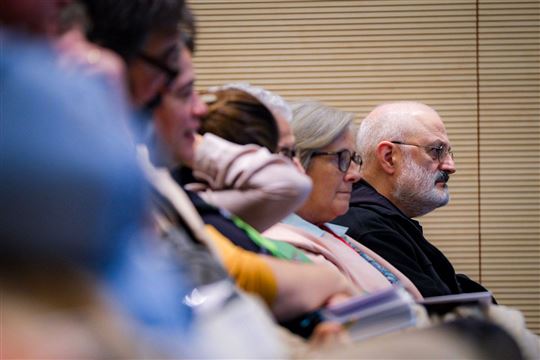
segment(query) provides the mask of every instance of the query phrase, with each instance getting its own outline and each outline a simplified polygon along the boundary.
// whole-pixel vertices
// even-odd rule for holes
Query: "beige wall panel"
[[[529,326],[538,332],[540,328],[540,103],[540,70],[539,3],[535,1],[512,3],[485,1],[481,0],[479,10],[479,28],[480,132],[480,158],[482,261],[482,271],[484,283],[494,290],[505,303],[520,308],[527,318]]]

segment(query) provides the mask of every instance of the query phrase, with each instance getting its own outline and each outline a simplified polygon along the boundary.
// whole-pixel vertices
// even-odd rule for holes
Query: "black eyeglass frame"
[[[166,87],[169,87],[172,83],[179,75],[179,69],[174,69],[166,64],[161,60],[147,54],[143,52],[139,52],[136,56],[148,64],[161,71],[167,76]]]
[[[316,151],[311,154],[311,157],[322,156],[338,156],[338,168],[341,172],[346,173],[350,166],[351,162],[355,163],[359,166],[361,166],[363,161],[359,154],[355,152],[351,153],[348,149],[344,149],[339,151],[331,152]],[[344,154],[349,154],[344,158]]]
[[[296,158],[297,150],[294,148],[282,148],[278,150],[278,153],[292,160],[295,156]]]
[[[391,141],[391,143],[399,145],[416,146],[414,147],[423,148],[429,155],[431,151],[435,151],[436,153],[436,158],[434,158],[432,154],[431,156],[433,160],[437,160],[441,164],[449,154],[452,160],[454,159],[454,155],[452,150],[443,145],[437,146],[439,147],[433,146],[423,146],[418,144],[408,143],[400,141]]]

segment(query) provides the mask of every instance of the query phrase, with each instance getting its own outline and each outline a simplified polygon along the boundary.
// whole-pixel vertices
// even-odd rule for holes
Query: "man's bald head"
[[[432,108],[420,102],[406,101],[396,102],[381,104],[371,111],[361,123],[358,131],[357,140],[357,147],[359,152],[363,159],[365,167],[369,166],[370,162],[374,161],[374,153],[377,146],[381,141],[385,141],[400,140],[416,133],[423,128],[435,126],[445,128],[438,113]]]

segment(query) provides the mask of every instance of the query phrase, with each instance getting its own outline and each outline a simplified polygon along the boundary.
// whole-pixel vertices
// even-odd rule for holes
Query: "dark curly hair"
[[[159,33],[170,34],[179,33],[187,26],[194,35],[193,18],[184,0],[80,0],[85,5],[90,22],[90,28],[87,35],[90,40],[116,52],[128,62],[134,58],[141,49],[148,35],[152,33]]]

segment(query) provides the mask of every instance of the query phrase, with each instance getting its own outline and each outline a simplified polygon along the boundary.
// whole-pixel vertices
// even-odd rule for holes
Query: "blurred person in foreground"
[[[185,279],[178,275],[174,265],[161,257],[149,243],[150,236],[145,227],[148,217],[146,209],[148,192],[141,173],[132,155],[133,148],[121,123],[125,114],[107,95],[100,80],[86,75],[75,66],[69,70],[59,67],[60,54],[51,38],[63,1],[2,0],[0,13],[1,29],[0,75],[2,79],[0,150],[0,196],[2,203],[0,210],[0,284],[2,296],[2,358],[98,358],[183,357],[191,313],[187,307],[178,306],[178,299],[185,296],[187,289]]]
[[[281,349],[275,342],[272,330],[268,328],[268,317],[262,308],[254,309],[242,294],[232,287],[223,275],[219,259],[224,256],[232,262],[234,267],[227,269],[233,274],[245,274],[246,262],[258,264],[241,279],[240,284],[250,284],[264,296],[279,313],[297,312],[307,307],[314,307],[316,302],[322,302],[337,291],[349,291],[348,286],[339,273],[322,267],[299,267],[304,271],[297,274],[299,278],[312,278],[329,284],[314,298],[307,287],[305,292],[289,274],[287,266],[296,267],[301,265],[284,263],[271,258],[240,251],[218,232],[205,227],[186,194],[174,182],[165,169],[156,168],[154,164],[162,164],[172,157],[170,153],[155,151],[156,147],[148,146],[153,163],[146,161],[142,147],[142,160],[147,176],[154,188],[156,226],[174,248],[173,253],[179,256],[180,261],[187,267],[196,287],[187,301],[194,309],[197,315],[196,319],[207,319],[195,323],[221,337],[219,344],[206,350],[214,356],[223,356],[230,350],[237,356],[260,356],[261,354],[279,356]],[[89,36],[96,42],[122,54],[128,67],[127,76],[137,78],[150,78],[150,71],[155,75],[167,75],[163,87],[154,94],[145,97],[149,102],[141,101],[140,94],[131,87],[132,97],[139,98],[134,104],[140,104],[151,110],[161,103],[171,102],[180,111],[185,111],[189,121],[205,110],[194,90],[191,65],[191,54],[182,44],[189,44],[189,39],[175,38],[179,57],[176,64],[143,55],[153,48],[163,48],[159,36],[147,38],[155,42],[139,44],[144,49],[126,51],[123,47],[132,41],[114,42],[126,29],[115,24],[132,24],[130,12],[140,11],[140,1],[123,3],[121,12],[107,0],[88,2],[89,13],[94,25]],[[238,312],[253,319],[241,328],[230,323]],[[147,118],[145,135],[157,133],[159,127]],[[193,141],[188,129],[175,134],[188,144]],[[223,324],[229,324],[237,331],[217,331]],[[256,339],[264,333],[266,339],[262,343]],[[137,138],[140,143],[149,139],[145,136]],[[246,336],[252,340],[248,342],[258,346],[252,346],[245,343]],[[235,336],[240,330],[245,336]],[[217,255],[217,259],[203,254]],[[215,299],[206,303],[203,299]],[[204,312],[207,303],[209,310]]]
[[[173,181],[145,160],[143,166],[152,188],[154,216],[159,208],[175,218],[171,224],[153,216],[152,225],[155,231],[167,232],[169,241],[154,244],[165,257],[172,257],[182,268],[182,272],[193,282],[189,296],[178,298],[178,306],[188,305],[195,313],[193,325],[190,332],[188,349],[193,357],[220,357],[224,356],[255,357],[267,354],[278,357],[282,355],[282,349],[273,334],[267,330],[270,320],[259,304],[246,299],[232,287],[220,261],[215,257],[215,250],[200,220],[188,199],[178,193]],[[182,0],[145,0],[127,1],[94,0],[85,2],[92,25],[88,34],[92,41],[113,51],[120,55],[127,67],[127,77],[131,103],[138,116],[134,119],[132,132],[136,143],[148,143],[155,131],[152,116],[153,109],[160,104],[164,95],[180,73],[180,51],[186,39],[182,37],[189,31],[189,13]],[[236,326],[231,323],[238,316],[246,316],[254,321],[242,328],[244,336],[234,336],[227,328]],[[247,337],[252,344],[261,343],[260,338],[264,332],[267,336],[263,346],[252,346],[243,342]],[[169,190],[177,195],[173,201],[169,200]],[[214,346],[208,346],[207,341],[213,342]],[[160,158],[162,154],[157,154],[156,158]]]

